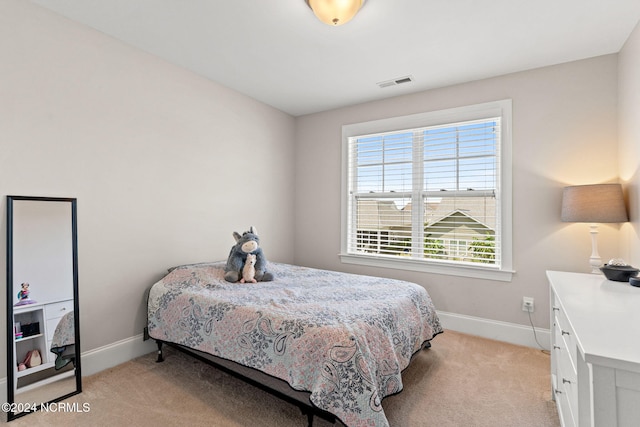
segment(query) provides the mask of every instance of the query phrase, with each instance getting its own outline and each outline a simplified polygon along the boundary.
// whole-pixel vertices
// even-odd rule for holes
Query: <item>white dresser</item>
[[[548,271],[547,275],[550,285],[552,334],[551,373],[553,396],[557,404],[561,422],[565,426],[624,427],[629,426],[640,427],[640,289],[623,282],[607,281],[603,275]]]

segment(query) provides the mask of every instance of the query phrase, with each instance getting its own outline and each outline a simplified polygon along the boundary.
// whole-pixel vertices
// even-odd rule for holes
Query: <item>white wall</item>
[[[233,242],[232,231],[242,232],[254,224],[260,233],[267,258],[275,261],[293,261],[294,118],[254,100],[23,1],[3,0],[0,4],[0,184],[2,219],[1,237],[6,235],[6,194],[21,195],[78,197],[80,313],[83,352],[141,334],[146,320],[144,291],[175,264],[225,259]],[[5,245],[0,245],[0,271],[5,271]],[[1,342],[5,342],[5,321],[2,317]],[[0,371],[5,372],[5,362],[0,360]],[[4,292],[0,304],[5,307]]]
[[[625,225],[622,243],[626,251],[626,257],[632,265],[640,266],[640,77],[640,22],[625,44],[619,55],[619,86],[618,90],[619,138],[619,151],[620,175],[626,189],[630,218],[630,223]]]
[[[297,119],[296,144],[296,193],[295,262],[304,265],[405,279],[421,284],[428,290],[439,310],[464,315],[528,325],[528,315],[520,309],[523,296],[535,297],[534,324],[540,327],[549,328],[548,285],[544,270],[551,269],[589,272],[588,259],[592,250],[587,224],[567,224],[559,221],[562,186],[618,181],[617,124],[617,55],[601,57],[443,88],[301,117]],[[341,264],[338,256],[340,245],[341,125],[492,101],[501,99],[513,99],[513,183],[514,265],[516,273],[511,283]],[[619,226],[602,225],[600,229],[599,244],[600,254],[604,260],[620,256],[617,243]]]

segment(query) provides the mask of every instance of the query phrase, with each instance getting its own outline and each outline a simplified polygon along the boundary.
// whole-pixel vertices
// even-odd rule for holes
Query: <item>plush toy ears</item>
[[[239,233],[234,231],[233,234],[233,236],[236,242],[238,242],[241,238],[242,237]],[[254,226],[250,226],[250,228],[248,232],[257,236],[257,231],[255,227]]]

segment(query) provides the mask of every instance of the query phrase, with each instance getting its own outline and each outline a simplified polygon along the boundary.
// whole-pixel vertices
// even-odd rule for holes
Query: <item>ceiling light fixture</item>
[[[329,25],[336,26],[344,24],[351,20],[357,13],[364,3],[365,0],[305,0],[316,16],[319,20]]]

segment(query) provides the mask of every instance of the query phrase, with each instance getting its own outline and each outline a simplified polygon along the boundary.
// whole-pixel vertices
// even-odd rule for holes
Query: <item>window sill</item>
[[[352,264],[414,271],[483,279],[510,282],[515,271],[479,267],[464,265],[454,265],[445,263],[431,262],[427,262],[411,259],[400,259],[384,258],[362,255],[347,254],[341,253],[340,258],[342,263]]]

